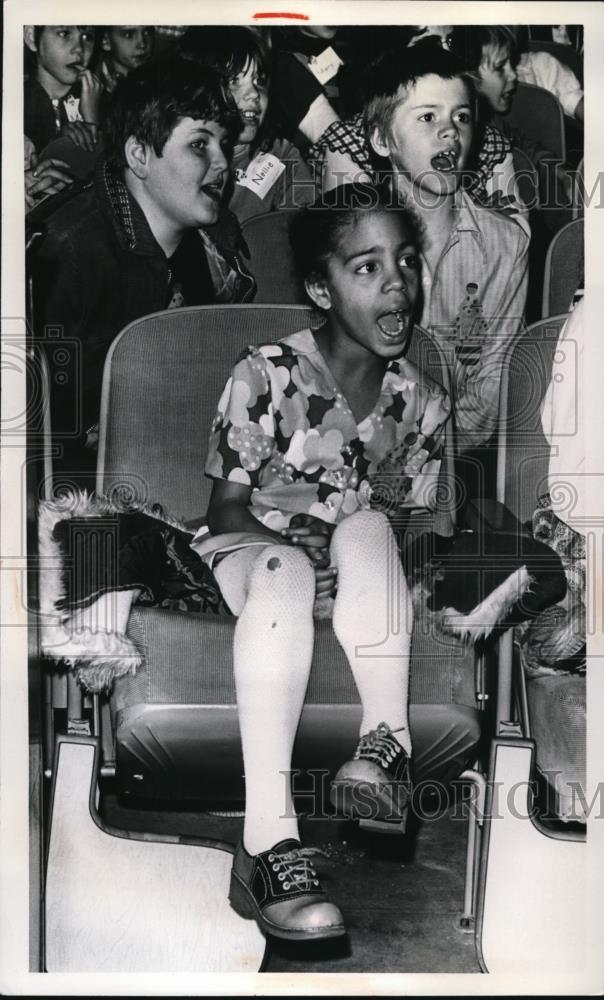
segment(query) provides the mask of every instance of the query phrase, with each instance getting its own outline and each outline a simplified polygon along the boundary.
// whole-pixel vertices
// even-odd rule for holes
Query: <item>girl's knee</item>
[[[251,568],[249,584],[255,589],[261,587],[273,592],[284,588],[298,591],[308,591],[310,597],[314,598],[314,573],[310,562],[303,550],[288,545],[268,545],[259,555]]]
[[[346,552],[351,547],[383,545],[392,533],[390,525],[386,515],[378,511],[366,510],[360,510],[338,524],[333,534],[331,543],[332,551],[337,557],[337,551]]]

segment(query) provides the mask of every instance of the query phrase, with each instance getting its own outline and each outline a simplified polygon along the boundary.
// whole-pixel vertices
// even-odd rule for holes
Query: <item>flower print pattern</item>
[[[260,520],[272,526],[287,524],[293,513],[306,512],[334,524],[361,507],[369,507],[385,488],[395,497],[397,506],[433,506],[443,446],[443,429],[451,409],[444,391],[404,359],[388,364],[381,393],[372,413],[357,425],[345,398],[335,385],[310,330],[303,330],[274,344],[246,349],[236,364],[222,394],[211,433],[206,472],[211,477],[224,479],[251,487],[250,511]]]
[[[305,438],[303,449],[305,459],[310,462],[309,472],[314,472],[321,467],[328,469],[337,468],[343,464],[343,458],[341,452],[344,441],[341,431],[337,429],[331,429],[322,434],[322,428],[309,430]]]
[[[243,469],[249,472],[258,470],[263,460],[269,458],[272,452],[273,441],[268,435],[264,434],[262,428],[259,424],[247,421],[242,427],[231,425],[228,431],[227,440],[230,448],[238,453]]]
[[[270,471],[276,475],[280,481],[286,484],[290,484],[294,482],[295,469],[293,465],[286,461],[284,456],[281,453],[277,452],[271,455]]]
[[[307,430],[310,426],[306,415],[308,411],[308,400],[301,392],[296,392],[293,397],[283,395],[279,403],[279,428],[284,437],[292,437],[296,430],[299,429],[303,431]]]

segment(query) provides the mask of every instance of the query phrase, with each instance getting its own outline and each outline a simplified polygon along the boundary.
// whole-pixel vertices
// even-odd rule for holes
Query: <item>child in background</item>
[[[404,61],[395,53],[387,54],[367,78],[366,133],[376,154],[391,161],[393,189],[417,212],[424,226],[423,265],[423,308],[421,324],[454,350],[454,407],[459,452],[488,443],[496,427],[501,366],[506,349],[522,325],[526,297],[528,237],[519,225],[502,214],[477,205],[459,185],[473,140],[474,99],[457,59],[443,48],[419,45],[409,49]]]
[[[515,169],[509,140],[489,123],[480,120],[475,130],[472,149],[469,155],[462,184],[476,203],[503,212],[516,220],[530,234],[527,207],[521,198],[515,176]],[[334,157],[348,155],[352,164],[352,170],[345,171],[344,163],[336,165],[340,178],[365,180],[374,176],[377,165],[373,158],[364,130],[362,110],[358,110],[349,120],[332,124],[321,137],[311,151],[317,164],[316,169],[323,174],[323,185],[326,190],[335,182],[338,175],[334,169]],[[358,81],[356,102],[364,106],[367,100],[366,83],[374,64],[380,64],[388,51],[404,65],[408,57],[404,50],[408,47],[424,51],[438,46],[448,50],[453,33],[451,26],[436,26],[443,31],[417,34],[401,36],[385,48],[383,52],[357,69],[355,75]],[[411,58],[414,65],[422,60],[415,53]],[[442,33],[446,31],[446,44]]]
[[[241,224],[254,216],[282,208],[300,207],[314,200],[314,190],[311,174],[296,146],[286,139],[277,138],[269,104],[270,58],[258,34],[245,27],[191,27],[183,37],[179,47],[184,57],[203,66],[210,66],[224,77],[242,119],[242,129],[233,152],[233,176],[226,192],[227,204]]]
[[[340,101],[339,81],[344,75],[342,61],[337,51],[340,34],[339,29],[332,26],[306,25],[303,29],[294,27],[271,29],[273,60],[273,81],[272,92],[280,125],[285,134],[299,143],[307,162],[312,162],[317,183],[324,192],[334,185],[334,178],[339,175],[341,184],[346,180],[370,180],[370,173],[360,174],[348,149],[336,144],[321,145],[324,134],[338,135],[341,128],[346,126],[341,120],[340,110],[355,94],[349,78],[345,80],[346,99],[343,106]],[[351,49],[349,36],[342,48]]]
[[[386,510],[435,506],[449,402],[443,389],[405,359],[413,331],[419,285],[417,228],[411,214],[387,203],[387,194],[365,185],[337,187],[321,204],[298,213],[292,227],[292,246],[309,295],[325,318],[319,329],[304,329],[276,343],[246,349],[236,363],[221,396],[211,433],[206,472],[214,481],[208,512],[209,534],[188,540],[199,557],[187,580],[205,580],[210,566],[230,611],[238,617],[234,640],[234,670],[246,782],[244,834],[233,861],[230,902],[240,915],[255,920],[263,931],[293,941],[326,939],[346,933],[342,914],[329,900],[300,842],[290,778],[293,747],[312,664],[315,598],[333,597],[333,629],[349,661],[362,706],[360,739],[352,758],[337,771],[330,795],[338,813],[354,818],[363,815],[401,825],[411,792],[410,761],[412,751],[407,712],[412,613],[410,597]],[[114,608],[118,596],[121,619],[113,625],[124,637],[134,586],[157,589],[157,565],[147,565],[158,546],[139,544],[128,559],[120,557],[116,577],[104,573],[101,587],[90,581],[95,597],[113,579],[118,592],[104,595],[90,606],[67,599],[80,640],[91,623],[108,619],[100,605]],[[395,600],[400,627],[388,629],[388,609]],[[165,526],[155,518],[147,529],[156,540]],[[86,662],[78,665],[80,679],[86,684]],[[390,501],[383,497],[384,476],[388,479]]]
[[[104,86],[108,94],[112,92],[120,77],[127,76],[129,72],[146,62],[152,55],[154,46],[155,28],[149,25],[119,25],[104,27],[102,37],[102,48],[104,55],[101,65],[101,74]]]
[[[522,132],[510,125],[506,117],[511,109],[517,85],[519,55],[513,33],[505,25],[456,27],[451,36],[451,49],[462,61],[465,69],[472,78],[479,97],[479,121],[490,123],[516,147],[525,152],[537,169],[542,193],[541,207],[547,209],[543,215],[549,230],[556,231],[566,220],[562,206],[570,203],[572,195],[572,183],[566,165],[559,162],[559,158],[526,131]]]
[[[277,97],[283,122],[287,124],[298,124],[290,121],[290,93],[287,87],[282,86],[285,82],[287,75],[287,66],[292,58],[309,71],[322,87],[327,98],[338,113],[340,71],[344,65],[341,42],[341,30],[335,26],[308,24],[300,27],[293,26],[273,28],[270,32],[272,50],[279,68],[277,74],[284,70],[285,76],[279,82]],[[346,41],[343,49],[347,48]]]
[[[38,155],[57,135],[68,136],[75,143],[91,151],[94,147],[99,120],[101,84],[89,69],[93,54],[96,34],[94,27],[78,26],[24,26],[24,41],[30,57],[31,70],[25,83],[24,98],[24,132],[33,143]]]

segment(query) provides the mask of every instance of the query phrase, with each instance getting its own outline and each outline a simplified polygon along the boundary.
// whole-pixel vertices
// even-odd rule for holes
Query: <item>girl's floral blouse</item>
[[[234,367],[220,399],[211,432],[206,475],[252,487],[250,509],[254,516],[274,530],[287,526],[293,513],[305,512],[334,524],[361,508],[434,507],[443,445],[444,426],[451,412],[446,391],[404,358],[388,363],[378,400],[372,412],[357,425],[348,403],[336,383],[310,329],[304,329],[276,343],[245,349]]]

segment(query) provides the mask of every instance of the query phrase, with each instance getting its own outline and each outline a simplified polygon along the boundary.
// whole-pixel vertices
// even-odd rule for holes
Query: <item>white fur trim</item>
[[[98,517],[111,513],[124,513],[124,508],[107,498],[75,490],[53,501],[41,501],[38,512],[39,596],[39,615],[41,646],[44,655],[58,662],[63,662],[73,669],[79,681],[91,691],[98,691],[111,686],[115,678],[135,671],[143,662],[142,656],[132,641],[126,635],[100,630],[82,630],[75,632],[70,625],[70,615],[57,610],[57,603],[65,598],[62,570],[63,559],[61,549],[52,535],[58,521],[74,517]],[[167,515],[161,515],[144,504],[132,505],[132,510],[143,513],[186,531],[188,530],[180,521]]]
[[[489,635],[498,623],[503,620],[514,605],[530,587],[532,579],[529,574],[526,566],[522,566],[507,577],[501,584],[470,612],[465,614],[461,613],[454,608],[443,608],[436,615],[438,625],[444,632],[458,636],[463,641],[472,643]]]

